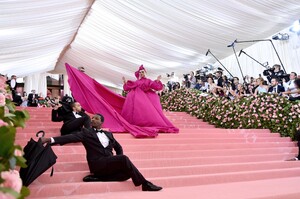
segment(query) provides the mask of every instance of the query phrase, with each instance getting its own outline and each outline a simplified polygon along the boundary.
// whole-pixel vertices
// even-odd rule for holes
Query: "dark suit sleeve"
[[[71,134],[57,137],[53,137],[54,141],[53,145],[58,144],[62,145],[70,143],[82,142],[84,139],[84,132],[80,131],[82,132],[79,132],[75,134]]]
[[[28,101],[32,101],[33,96],[34,95],[30,94],[28,96]]]
[[[273,87],[270,87],[268,90],[269,94],[270,93],[273,91]]]
[[[52,115],[51,120],[54,122],[60,122],[64,120],[62,119],[64,119],[59,110],[56,110],[52,109],[52,112],[51,117]]]
[[[217,85],[217,86],[222,87],[223,87],[223,80],[221,76],[218,80]]]
[[[117,155],[123,155],[123,151],[122,147],[114,137],[112,133],[110,133],[113,140],[113,147],[116,152]]]
[[[278,90],[280,91],[278,92],[285,92],[285,88],[282,86],[280,86]]]

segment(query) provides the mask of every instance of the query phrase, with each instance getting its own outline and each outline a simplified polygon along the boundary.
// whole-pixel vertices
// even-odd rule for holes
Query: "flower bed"
[[[26,167],[26,161],[23,157],[23,154],[21,146],[15,145],[16,127],[25,127],[25,120],[29,117],[27,111],[16,111],[14,105],[11,101],[12,97],[8,90],[6,83],[6,78],[0,75],[0,198],[23,198],[28,195],[29,195],[29,191],[26,187],[22,187],[22,181],[20,178],[19,173],[16,169],[17,166],[22,167]]]
[[[294,138],[294,134],[300,123],[300,106],[299,102],[292,102],[283,97],[277,95],[267,94],[261,95],[256,97],[252,96],[234,100],[235,101],[229,100],[223,97],[215,97],[210,95],[205,97],[200,95],[199,91],[192,89],[189,90],[185,89],[179,89],[181,90],[176,90],[161,97],[161,104],[165,110],[174,111],[186,112],[220,128],[228,128],[235,129],[239,128],[244,129],[256,129],[258,128],[269,129],[273,132],[277,132],[281,134],[281,136]]]

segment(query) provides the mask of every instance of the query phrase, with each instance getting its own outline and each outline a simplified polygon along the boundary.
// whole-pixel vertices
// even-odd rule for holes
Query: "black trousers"
[[[139,186],[147,181],[126,155],[115,155],[117,156],[105,157],[101,158],[101,160],[97,161],[89,162],[91,173],[92,173],[96,176],[102,181],[125,181],[131,178],[135,186]]]
[[[61,131],[61,135],[65,135],[80,131],[84,125],[85,128],[90,128],[91,124],[90,118],[86,116],[82,116],[84,117],[77,118],[73,120],[68,121],[64,123],[60,131]]]
[[[298,97],[290,97],[289,100],[291,101],[295,101],[300,100],[300,99],[299,95]]]

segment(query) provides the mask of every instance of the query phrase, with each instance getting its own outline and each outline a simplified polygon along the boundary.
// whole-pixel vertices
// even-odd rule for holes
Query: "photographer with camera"
[[[272,78],[276,78],[279,79],[280,82],[281,80],[285,74],[283,70],[281,70],[281,66],[278,64],[276,64],[271,68],[263,71],[263,75],[267,77],[267,78],[270,83]]]
[[[192,70],[190,73],[190,77],[188,79],[190,87],[188,88],[195,88],[196,84],[197,84],[197,80],[195,76],[195,74]]]
[[[167,88],[168,86],[169,92],[170,92],[175,89],[173,88],[176,87],[176,82],[178,79],[179,78],[175,78],[175,73],[173,72],[171,72],[171,74],[166,73],[168,74],[166,74],[169,79],[167,83]]]
[[[26,104],[30,107],[37,107],[38,105],[38,99],[39,97],[35,90],[32,90],[30,94],[28,96],[28,104]]]
[[[183,74],[182,86],[184,86],[186,88],[191,88],[191,82],[189,76],[189,74]]]
[[[215,71],[215,75],[217,80],[217,86],[222,87],[223,87],[223,81],[224,81],[222,77],[222,71],[217,71],[216,73]]]
[[[55,122],[59,122],[63,121],[63,124],[60,130],[61,131],[61,135],[64,135],[78,132],[79,131],[84,127],[86,128],[90,128],[91,124],[91,122],[90,118],[83,110],[79,102],[71,102],[69,103],[61,101],[58,104],[58,98],[57,98],[54,105],[52,112],[52,121]]]

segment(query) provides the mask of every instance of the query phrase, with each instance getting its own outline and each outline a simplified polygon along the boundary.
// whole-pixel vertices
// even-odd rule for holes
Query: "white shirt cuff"
[[[54,138],[51,137],[50,140],[51,138],[51,144],[55,142]]]

